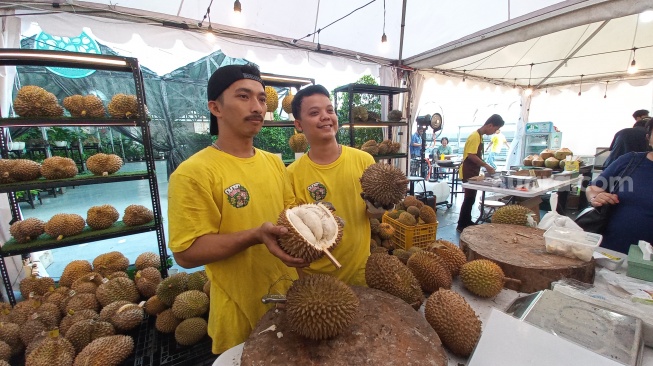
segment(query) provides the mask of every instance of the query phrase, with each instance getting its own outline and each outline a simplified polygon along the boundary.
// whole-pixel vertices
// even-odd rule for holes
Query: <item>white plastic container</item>
[[[621,267],[627,255],[619,252],[604,248],[597,248],[594,257],[597,264],[609,270],[614,271]]]
[[[545,243],[547,252],[572,258],[577,258],[586,262],[591,260],[594,252],[595,248],[599,246],[602,240],[602,235],[575,230],[563,227],[558,227],[554,225],[544,233]]]

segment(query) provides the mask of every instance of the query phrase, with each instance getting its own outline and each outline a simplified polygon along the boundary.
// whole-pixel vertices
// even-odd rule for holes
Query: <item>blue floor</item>
[[[36,203],[34,210],[27,203],[20,203],[24,218],[35,217],[45,221],[49,220],[56,213],[76,213],[85,218],[87,210],[92,206],[106,204],[111,204],[118,210],[121,216],[128,205],[139,204],[151,208],[151,204],[148,181],[142,180],[107,184],[78,186],[74,188],[67,187],[55,197],[51,195],[41,194],[42,204]],[[138,255],[146,251],[158,252],[156,234],[155,232],[144,233],[51,250],[53,261],[47,268],[48,275],[56,279],[60,276],[65,266],[71,261],[81,259],[91,262],[98,255],[112,251],[120,251],[133,263]],[[459,236],[455,229],[457,224],[459,209],[463,199],[463,195],[459,194],[449,199],[453,206],[449,209],[445,206],[438,206],[437,215],[439,223],[437,233],[437,238],[451,241],[458,244]],[[164,219],[164,229],[166,240],[168,236],[167,221],[167,190],[168,186],[165,161],[156,161],[157,180],[160,194],[160,204]],[[128,162],[120,171],[141,171],[146,170],[145,162]],[[433,183],[426,182],[426,188],[428,191]],[[178,265],[174,264],[172,268],[182,270]],[[476,207],[474,216],[479,215]]]

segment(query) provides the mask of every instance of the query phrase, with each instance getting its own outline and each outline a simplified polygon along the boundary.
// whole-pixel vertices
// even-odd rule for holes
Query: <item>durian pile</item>
[[[437,222],[437,217],[434,209],[430,206],[426,205],[415,197],[409,195],[404,198],[402,202],[397,205],[393,210],[386,212],[387,216],[407,226],[411,226],[435,223]]]
[[[552,150],[547,148],[538,155],[530,155],[524,158],[523,164],[526,166],[544,167],[552,169],[564,168],[565,164],[565,159],[569,156],[573,155],[572,151],[567,148],[562,148],[558,150]]]
[[[65,179],[75,177],[78,173],[77,165],[74,160],[64,157],[54,156],[45,159],[42,164],[26,159],[0,159],[0,183],[13,183],[25,181],[35,180],[41,177],[48,179]],[[122,167],[123,163],[122,159],[118,155],[99,153],[88,158],[86,162],[87,167],[94,175],[107,175],[115,173]]]
[[[444,346],[458,356],[469,357],[481,335],[481,322],[472,308],[461,295],[451,290],[452,282],[459,276],[463,287],[472,294],[481,297],[494,297],[501,291],[506,279],[500,267],[490,260],[475,260],[468,262],[464,253],[453,243],[439,238],[425,248],[412,247],[408,250],[394,249],[390,255],[386,249],[382,252],[373,252],[368,259],[365,273],[367,286],[384,291],[402,299],[418,310],[424,301],[424,293],[430,293],[424,306],[424,312],[426,319],[439,336]]]
[[[360,150],[364,151],[374,156],[379,155],[383,155],[394,154],[398,153],[401,147],[401,144],[397,142],[393,142],[387,139],[378,144],[375,140],[368,140],[361,146]]]
[[[47,222],[34,218],[29,218],[14,222],[10,227],[10,235],[19,243],[25,243],[35,240],[44,233],[50,237],[59,240],[69,237],[81,234],[87,225],[92,230],[100,230],[109,228],[118,220],[119,214],[115,207],[105,204],[106,205],[94,206],[88,209],[86,221],[82,216],[75,214],[61,213],[53,215]],[[127,226],[136,226],[146,224],[152,221],[154,217],[152,210],[142,205],[129,205],[125,210],[123,215],[122,222]]]

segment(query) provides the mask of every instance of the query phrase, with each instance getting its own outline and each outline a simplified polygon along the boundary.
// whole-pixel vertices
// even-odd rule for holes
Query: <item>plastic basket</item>
[[[395,233],[391,239],[394,245],[403,249],[408,249],[413,246],[416,246],[423,249],[436,240],[436,237],[438,222],[427,224],[423,224],[412,226],[405,225],[394,219],[386,215],[382,216],[382,222],[390,224],[395,229]]]

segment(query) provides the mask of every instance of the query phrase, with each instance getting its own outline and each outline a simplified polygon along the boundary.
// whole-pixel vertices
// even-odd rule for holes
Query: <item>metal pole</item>
[[[400,36],[400,43],[398,59],[398,66],[402,65],[403,42],[404,38],[405,21],[406,9],[407,0],[403,0],[402,11],[401,29]]]

